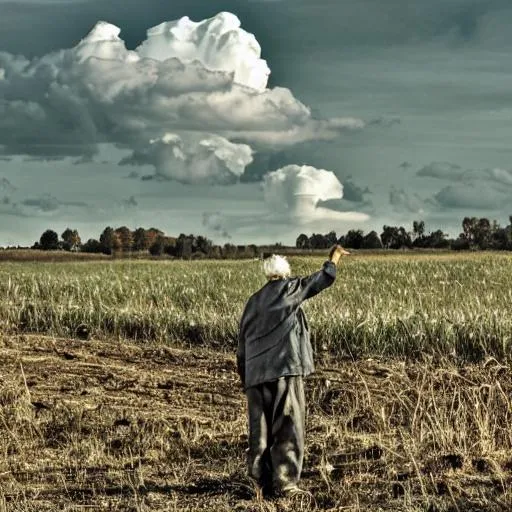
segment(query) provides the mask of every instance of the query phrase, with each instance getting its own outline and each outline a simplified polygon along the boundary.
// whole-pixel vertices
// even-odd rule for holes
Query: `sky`
[[[505,225],[512,212],[512,31],[512,5],[509,0],[261,0],[9,0],[0,0],[0,245],[33,244],[45,229],[78,229],[83,241],[98,237],[105,226],[156,227],[171,235],[186,233],[204,234],[218,243],[293,243],[300,233],[336,231],[340,235],[351,229],[381,232],[384,224],[411,226],[414,220],[425,220],[426,232],[440,228],[455,237],[465,216],[489,217]]]

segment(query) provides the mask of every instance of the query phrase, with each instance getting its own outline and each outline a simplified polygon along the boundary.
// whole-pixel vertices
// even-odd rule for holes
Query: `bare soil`
[[[244,396],[240,388],[233,355],[198,348],[185,350],[167,347],[116,342],[84,341],[27,335],[0,337],[0,511],[109,510],[236,510],[455,511],[512,510],[512,435],[510,431],[512,379],[509,368],[493,360],[484,365],[458,368],[427,364],[382,361],[336,362],[319,356],[317,373],[308,380],[307,450],[302,486],[312,494],[292,499],[265,500],[245,474],[246,425]]]

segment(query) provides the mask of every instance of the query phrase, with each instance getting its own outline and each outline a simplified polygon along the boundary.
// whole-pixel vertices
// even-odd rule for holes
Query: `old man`
[[[309,327],[300,304],[330,286],[336,278],[336,266],[342,255],[349,253],[338,245],[332,248],[321,270],[305,277],[290,277],[290,266],[285,258],[274,255],[264,261],[263,268],[268,281],[262,288],[250,297],[245,307],[240,324],[237,358],[237,369],[247,396],[249,424],[248,472],[251,477],[258,481],[265,493],[283,494],[287,495],[300,492],[298,485],[302,469],[304,451],[305,401],[303,378],[314,371],[313,355],[309,335]]]

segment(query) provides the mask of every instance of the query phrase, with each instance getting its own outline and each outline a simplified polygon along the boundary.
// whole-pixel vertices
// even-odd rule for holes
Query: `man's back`
[[[300,306],[303,301],[315,295],[332,284],[336,275],[336,266],[328,260],[321,270],[303,278],[287,278],[272,280],[267,283],[247,301],[240,325],[239,342],[237,357],[239,372],[246,388],[265,382],[270,382],[284,376],[299,375],[306,376],[314,371],[314,366],[307,322],[303,311]]]

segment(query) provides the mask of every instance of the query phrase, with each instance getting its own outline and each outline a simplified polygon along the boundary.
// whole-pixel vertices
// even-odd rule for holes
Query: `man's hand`
[[[342,255],[349,255],[350,253],[343,248],[343,247],[339,245],[334,245],[331,249],[329,253],[329,260],[333,262],[336,266],[337,265]]]

